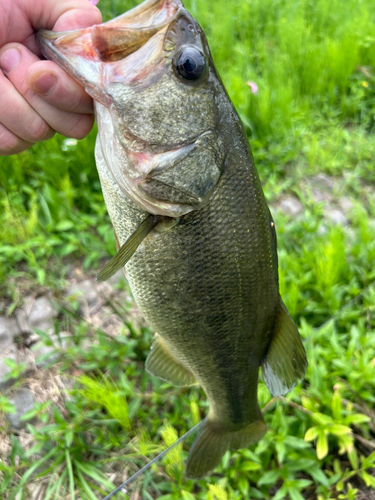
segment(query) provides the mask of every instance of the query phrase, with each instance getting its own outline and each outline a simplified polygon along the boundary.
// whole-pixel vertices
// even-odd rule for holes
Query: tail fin
[[[246,448],[260,440],[266,432],[266,426],[262,417],[260,418],[241,430],[235,431],[228,430],[222,425],[207,418],[203,424],[201,429],[190,450],[187,463],[186,470],[187,476],[193,478],[199,478],[204,476],[217,467],[226,451],[230,449],[237,449]]]

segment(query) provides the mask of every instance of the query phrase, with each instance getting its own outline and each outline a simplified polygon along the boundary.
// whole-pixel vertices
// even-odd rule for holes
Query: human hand
[[[88,27],[102,22],[100,11],[88,0],[0,0],[0,155],[9,155],[18,153],[30,147],[36,142],[50,138],[57,132],[72,138],[83,139],[90,131],[94,123],[92,99],[85,93],[84,89],[53,62],[41,60],[42,55],[35,39],[35,32],[42,28],[63,31]]]

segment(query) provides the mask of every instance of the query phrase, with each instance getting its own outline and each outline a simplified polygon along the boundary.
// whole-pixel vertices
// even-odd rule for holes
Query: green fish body
[[[135,300],[149,325],[157,334],[145,367],[149,372],[177,386],[201,384],[209,401],[209,412],[190,451],[187,466],[187,475],[200,478],[216,467],[227,450],[248,447],[264,435],[266,428],[257,400],[258,371],[261,365],[265,382],[273,395],[286,394],[304,374],[307,365],[305,352],[297,330],[279,295],[276,233],[242,125],[215,69],[204,34],[179,0],[147,0],[143,5],[104,25],[65,34],[41,34],[40,43],[46,56],[56,61],[85,86],[95,100],[98,129],[96,160],[105,200],[122,255],[115,258],[117,267],[126,263],[126,272]],[[89,61],[86,48],[90,42],[95,49],[91,51]]]

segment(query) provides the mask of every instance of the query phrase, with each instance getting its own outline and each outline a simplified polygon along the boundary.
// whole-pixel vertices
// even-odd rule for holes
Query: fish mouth
[[[143,83],[147,77],[163,59],[164,37],[171,23],[177,18],[184,7],[180,0],[146,0],[145,2],[114,19],[102,24],[83,29],[61,32],[41,30],[37,33],[36,38],[44,56],[60,65],[71,76],[85,87],[87,92],[96,100],[107,106],[111,105],[110,97],[106,95],[105,89],[108,83],[118,81],[125,85],[134,85]]]
[[[105,23],[88,28],[62,32],[55,32],[41,29],[37,34],[37,39],[41,47],[47,51],[51,50],[54,46],[58,48],[69,47],[69,51],[76,46],[77,54],[81,53],[83,57],[98,57],[105,62],[111,62],[123,59],[143,46],[153,35],[162,30],[171,23],[180,9],[184,8],[181,0],[147,0],[141,4],[125,13]],[[54,55],[58,57],[58,51],[54,51]],[[80,51],[78,46],[82,46]]]

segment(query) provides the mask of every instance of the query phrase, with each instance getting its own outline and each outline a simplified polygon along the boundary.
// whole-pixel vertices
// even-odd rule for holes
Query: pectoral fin
[[[280,304],[276,321],[273,337],[264,361],[262,363],[262,370],[263,378],[268,388],[273,396],[279,396],[284,395],[297,385],[299,379],[303,378],[307,368],[307,360],[305,350],[300,336],[297,329],[284,304],[280,298]]]
[[[148,357],[147,358],[145,367],[149,373],[162,379],[176,386],[181,387],[193,385],[197,383],[197,382],[193,374],[187,369],[171,354],[160,336],[157,335]]]
[[[117,253],[97,275],[97,282],[106,281],[128,262],[146,236],[153,230],[162,218],[162,216],[154,215],[149,215],[140,225],[134,233],[130,236]]]

